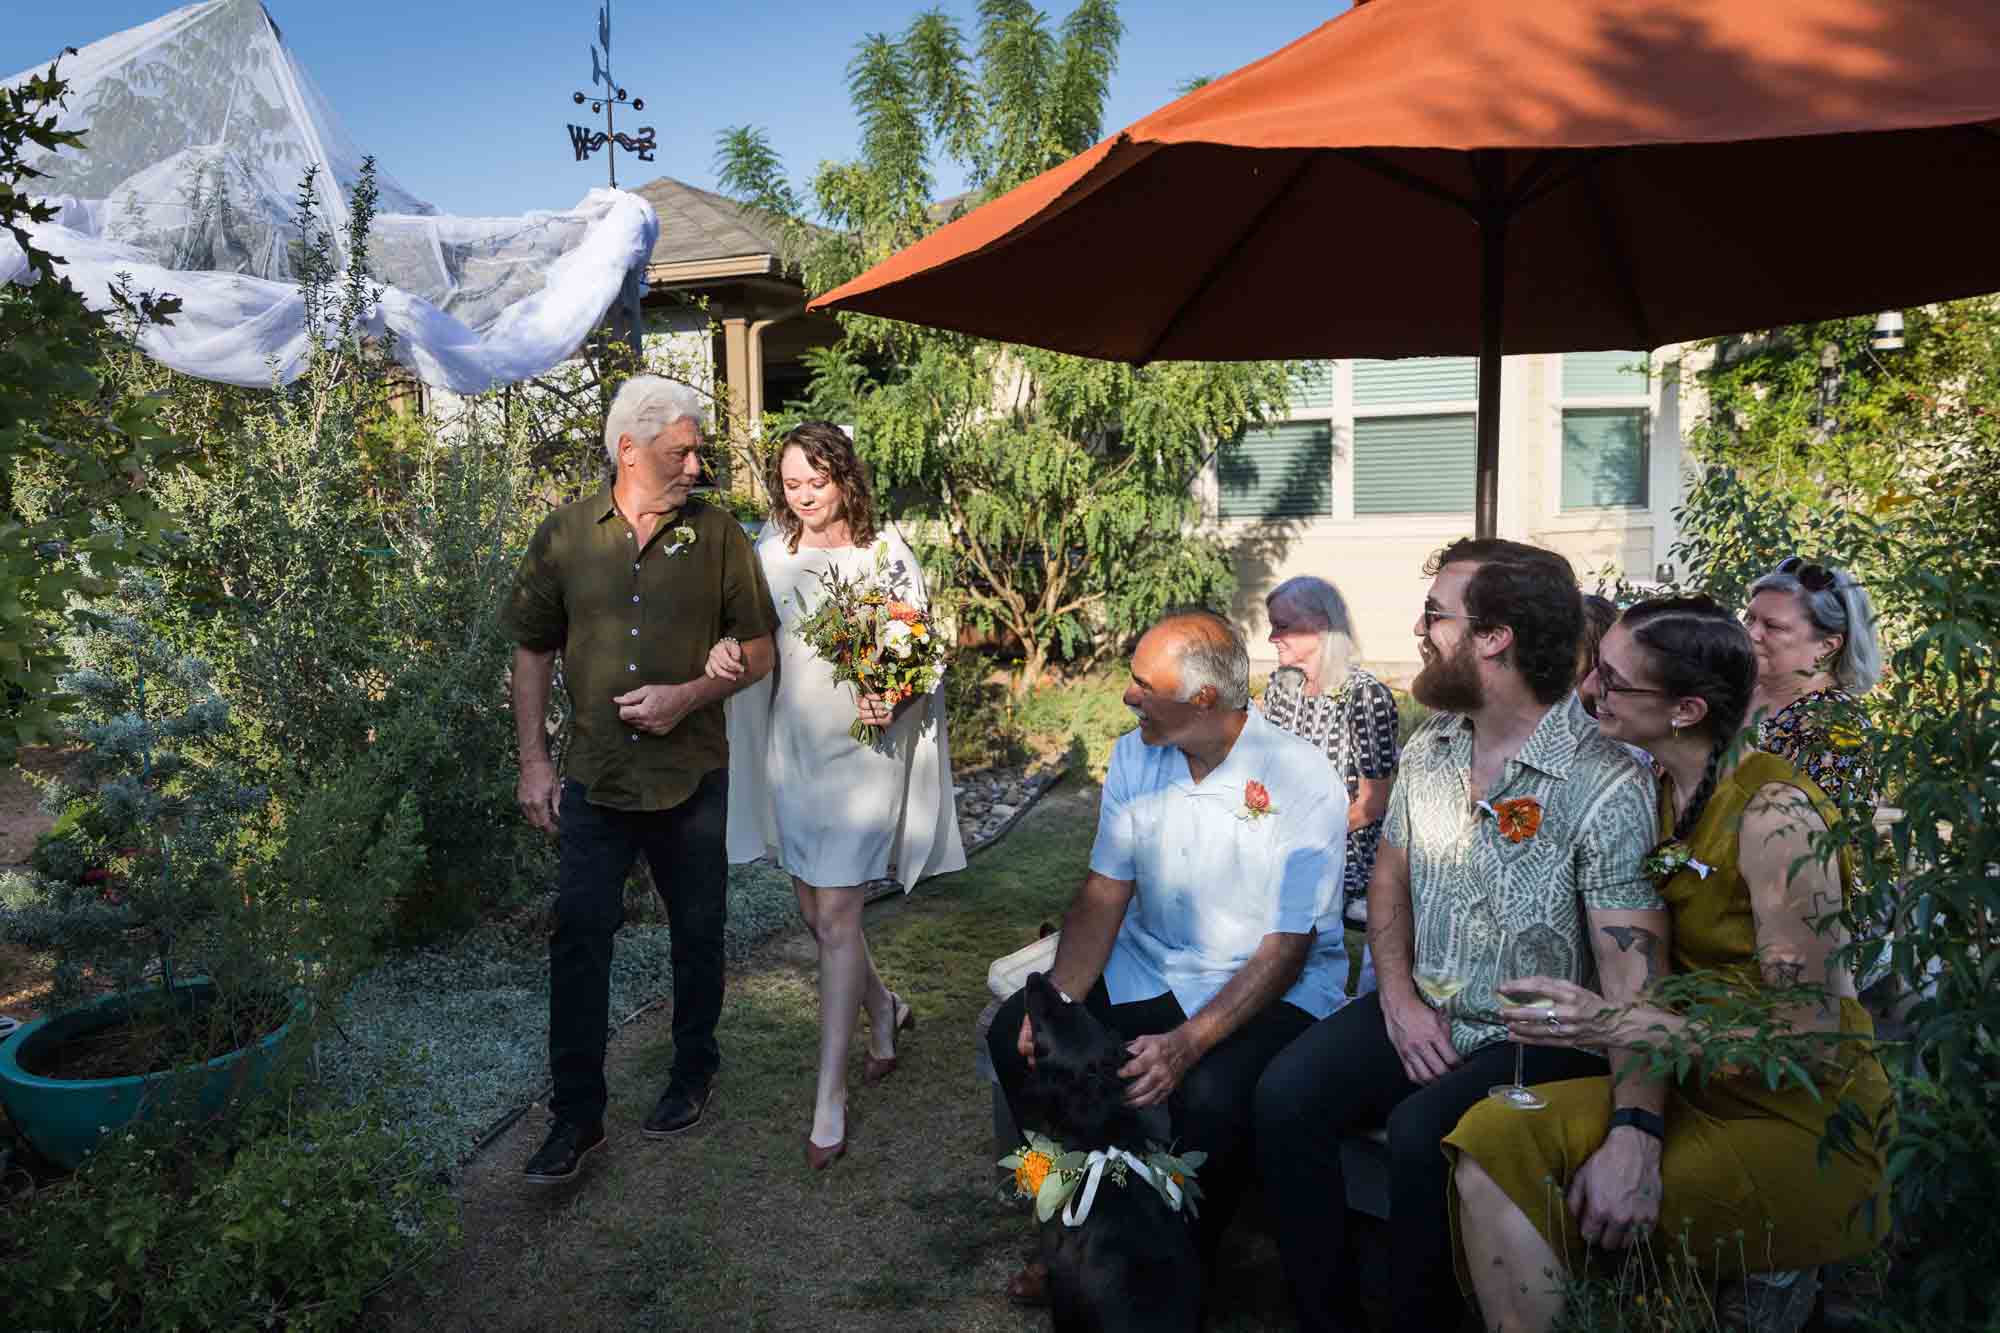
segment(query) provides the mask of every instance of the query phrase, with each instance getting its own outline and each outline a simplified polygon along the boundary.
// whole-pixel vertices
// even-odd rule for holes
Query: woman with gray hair
[[[1398,713],[1393,695],[1376,677],[1352,663],[1357,641],[1345,600],[1332,584],[1315,576],[1297,576],[1277,586],[1267,597],[1267,619],[1279,666],[1263,696],[1262,709],[1270,722],[1321,747],[1347,787],[1348,825],[1344,874],[1344,914],[1351,958],[1364,957],[1367,886],[1398,760]],[[1372,988],[1372,971],[1365,965],[1348,969],[1349,995]]]
[[[1880,679],[1882,661],[1871,600],[1852,574],[1792,556],[1752,584],[1743,620],[1755,652],[1758,673],[1751,708],[1757,727],[1757,748],[1781,756],[1803,771],[1836,805],[1875,805],[1878,795],[1875,778],[1866,761],[1863,736],[1869,724],[1857,703]]]

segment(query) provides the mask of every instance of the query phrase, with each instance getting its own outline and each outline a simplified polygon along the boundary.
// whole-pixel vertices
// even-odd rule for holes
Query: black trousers
[[[1442,1079],[1424,1086],[1409,1081],[1387,1033],[1377,994],[1370,992],[1320,1021],[1268,1065],[1255,1091],[1254,1142],[1262,1184],[1303,1333],[1346,1329],[1341,1312],[1351,1309],[1341,1135],[1386,1125],[1391,1159],[1390,1274],[1392,1328],[1455,1331],[1465,1314],[1454,1270],[1447,1206],[1450,1168],[1440,1142],[1493,1085],[1513,1082],[1514,1044],[1503,1042],[1478,1049]],[[1606,1074],[1603,1058],[1576,1051],[1528,1046],[1523,1081],[1531,1084]]]
[[[608,1098],[603,1066],[609,1030],[609,986],[614,934],[623,923],[623,885],[638,854],[645,853],[669,917],[673,997],[673,1081],[700,1086],[712,1078],[721,1063],[715,1032],[723,997],[727,875],[726,838],[728,772],[720,768],[703,777],[692,796],[678,806],[662,811],[621,811],[591,804],[582,785],[564,781],[559,806],[560,864],[554,926],[550,941],[550,1066],[554,1087],[550,1111],[567,1121],[593,1122],[602,1118]]]
[[[1270,1005],[1215,1047],[1186,1074],[1167,1102],[1175,1142],[1180,1149],[1205,1151],[1209,1156],[1199,1175],[1203,1197],[1193,1236],[1204,1258],[1212,1260],[1222,1234],[1241,1199],[1253,1165],[1249,1144],[1253,1092],[1267,1063],[1313,1023],[1311,1015],[1287,1002]],[[1020,1091],[1029,1071],[1016,1046],[1025,1008],[1025,992],[1017,992],[999,1008],[988,1034],[989,1053],[1017,1126],[1042,1129],[1024,1122]],[[1150,999],[1113,1005],[1101,979],[1084,1001],[1094,1014],[1127,1039],[1169,1031],[1187,1021],[1171,991]],[[1073,1148],[1102,1146],[1077,1144]]]

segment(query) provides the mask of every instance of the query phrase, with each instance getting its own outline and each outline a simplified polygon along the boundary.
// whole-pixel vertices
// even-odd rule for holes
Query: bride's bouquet
[[[816,606],[808,604],[802,592],[797,596],[804,615],[795,631],[817,656],[832,665],[836,681],[852,685],[858,694],[879,694],[892,707],[909,698],[934,691],[944,676],[946,647],[926,610],[894,596],[900,581],[892,581],[886,568],[887,543],[877,544],[874,570],[868,575],[850,578],[831,568],[820,575],[822,597]],[[848,729],[855,740],[873,746],[886,729],[857,720]]]

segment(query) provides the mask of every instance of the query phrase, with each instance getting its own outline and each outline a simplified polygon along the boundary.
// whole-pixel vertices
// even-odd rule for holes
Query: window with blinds
[[[1333,395],[1333,362],[1322,360],[1308,360],[1294,363],[1288,394],[1289,407],[1295,411],[1321,411],[1331,408]]]
[[[1330,423],[1324,419],[1286,422],[1244,433],[1217,452],[1219,518],[1257,520],[1307,518],[1332,514],[1332,436]]]
[[[1565,398],[1602,397],[1645,397],[1648,392],[1649,358],[1645,352],[1615,350],[1564,354],[1562,358],[1562,393]]]
[[[1357,410],[1369,407],[1448,401],[1472,401],[1477,399],[1478,379],[1476,358],[1415,358],[1396,360],[1357,360],[1354,364],[1354,400]]]
[[[1476,415],[1471,409],[1479,391],[1475,358],[1417,358],[1398,360],[1359,360],[1354,363],[1353,509],[1356,516],[1419,513],[1468,513],[1474,508],[1476,463]],[[1462,410],[1422,410],[1450,407]]]
[[[1566,509],[1609,507],[1645,507],[1648,503],[1648,448],[1649,420],[1646,408],[1565,408],[1562,413],[1562,447],[1561,508]]]
[[[1650,417],[1647,409],[1650,367],[1648,354],[1631,349],[1563,354],[1561,368],[1562,413],[1561,508],[1645,507],[1649,501],[1648,490]],[[1587,400],[1589,406],[1570,406],[1577,400]]]
[[[1354,511],[1356,515],[1470,512],[1474,507],[1476,463],[1476,418],[1471,412],[1431,415],[1357,416],[1354,426]]]

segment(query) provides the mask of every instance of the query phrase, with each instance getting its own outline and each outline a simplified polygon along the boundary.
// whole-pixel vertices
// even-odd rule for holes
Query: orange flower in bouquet
[[[836,681],[853,685],[858,695],[878,695],[893,707],[906,700],[935,690],[942,681],[946,652],[940,637],[932,632],[928,610],[893,595],[900,580],[887,566],[887,543],[877,543],[873,572],[853,579],[832,568],[820,576],[822,597],[816,605],[809,605],[801,593],[799,601],[805,614],[796,631],[817,656],[832,664]],[[856,719],[849,732],[858,742],[874,745],[886,729]]]

